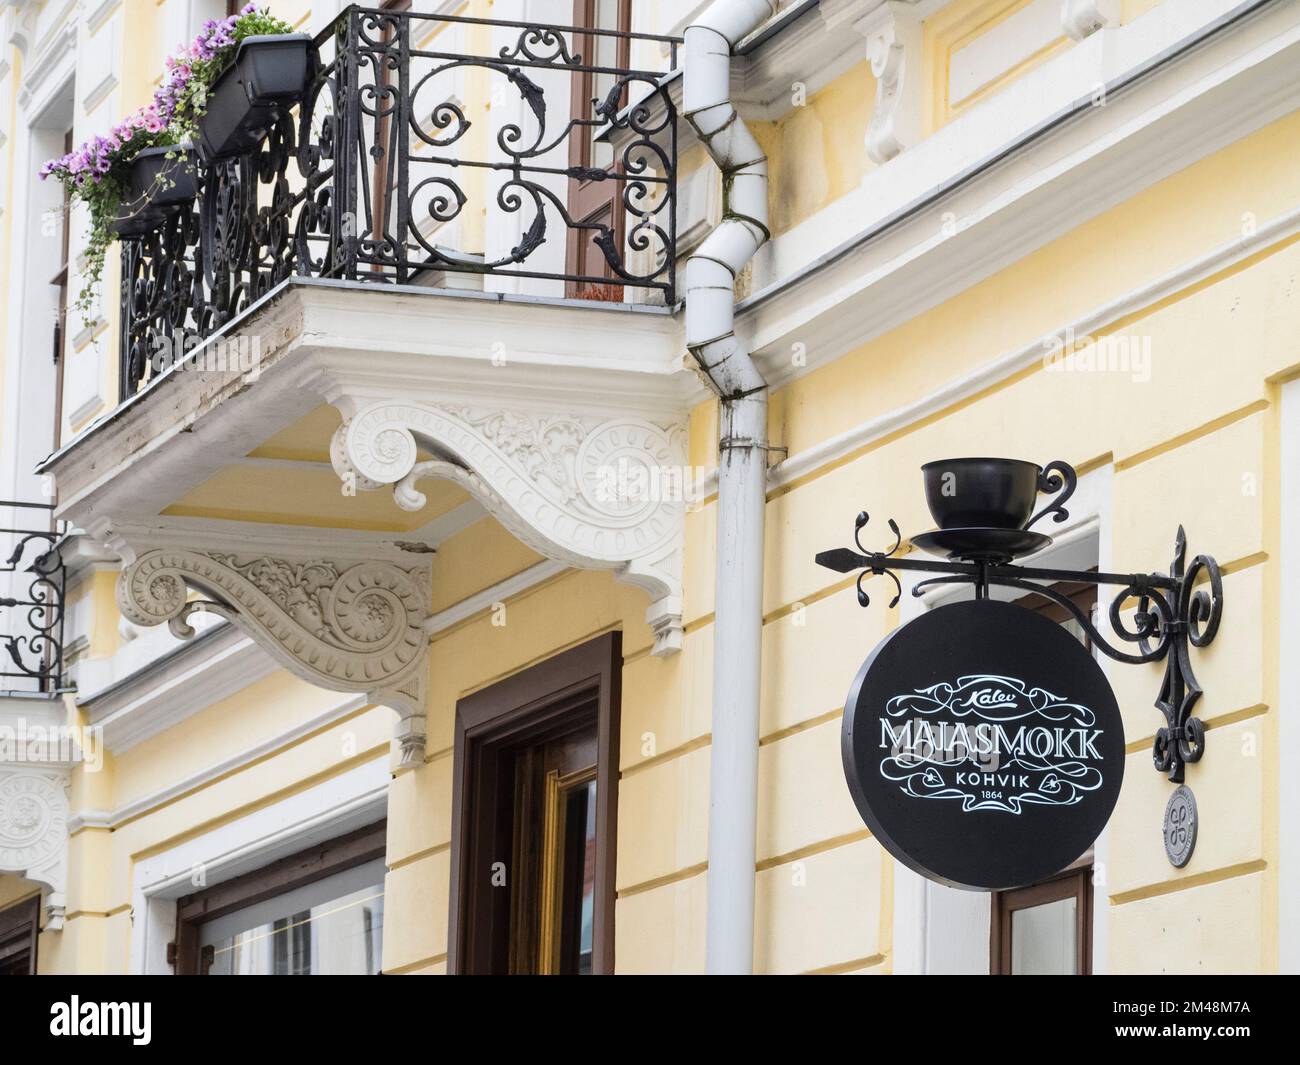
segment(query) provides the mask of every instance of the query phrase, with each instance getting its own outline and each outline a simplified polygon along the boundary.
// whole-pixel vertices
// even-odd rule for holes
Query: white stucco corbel
[[[619,579],[644,589],[652,597],[646,616],[655,638],[653,653],[662,656],[676,652],[682,645],[681,559],[685,506],[690,490],[683,425],[574,409],[556,410],[503,409],[499,404],[440,404],[427,401],[397,400],[366,403],[337,402],[345,419],[331,442],[333,465],[348,490],[391,489],[400,507],[417,512],[427,504],[419,482],[433,477],[453,481],[479,501],[511,533],[544,556],[579,568],[613,570]]]
[[[922,133],[922,15],[915,0],[886,0],[882,2],[854,3],[849,0],[839,0],[823,7],[822,17],[831,32],[843,32],[849,28],[866,38],[866,53],[876,84],[876,97],[866,137],[866,149],[869,157],[878,164],[883,164],[920,140]]]
[[[38,765],[0,764],[0,872],[15,873],[41,887],[45,913],[44,930],[57,932],[63,928],[66,910],[69,798],[69,770]]]
[[[403,564],[385,560],[284,556],[234,549],[220,551],[180,546],[147,549],[130,561],[118,579],[118,605],[126,620],[145,627],[166,623],[177,637],[187,638],[195,634],[188,618],[200,611],[218,614],[242,630],[286,668],[314,685],[331,690],[364,693],[375,703],[393,708],[399,717],[396,734],[400,747],[400,768],[418,764],[424,756],[428,645],[424,624],[429,615],[430,566],[427,561]]]
[[[1118,25],[1120,12],[1118,0],[1062,0],[1061,15],[1061,23],[1065,34],[1074,40],[1080,41],[1108,25]]]

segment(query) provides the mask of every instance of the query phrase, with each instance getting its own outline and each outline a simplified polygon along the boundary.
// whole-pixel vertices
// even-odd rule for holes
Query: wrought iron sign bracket
[[[894,520],[888,522],[896,543],[886,552],[864,549],[860,537],[870,518],[864,511],[855,519],[854,536],[858,549],[840,548],[817,553],[817,564],[846,575],[858,569],[857,590],[859,602],[864,608],[871,602],[863,583],[872,576],[887,576],[895,583],[890,608],[896,606],[903,592],[897,572],[936,573],[912,587],[913,597],[941,584],[972,584],[977,599],[987,599],[991,585],[1016,589],[1045,598],[1067,610],[1082,627],[1097,650],[1113,660],[1128,664],[1165,663],[1165,674],[1155,705],[1166,721],[1154,736],[1153,757],[1155,767],[1173,782],[1183,783],[1186,764],[1199,761],[1205,750],[1205,727],[1193,712],[1202,692],[1191,665],[1190,648],[1211,644],[1219,628],[1223,604],[1221,571],[1213,556],[1198,555],[1186,563],[1186,536],[1181,525],[1176,534],[1174,557],[1167,573],[1112,573],[1013,565],[1004,549],[973,550],[963,558],[946,560],[898,557],[903,538]],[[1136,652],[1112,644],[1098,629],[1089,613],[1050,585],[1073,582],[1120,588],[1109,605],[1110,624],[1122,644],[1136,645]],[[1068,515],[1059,505],[1073,488],[1074,470],[1054,462],[1044,469],[1065,468],[1068,490],[1039,517],[1055,511],[1058,522]],[[1130,629],[1122,612],[1131,599],[1137,603]]]

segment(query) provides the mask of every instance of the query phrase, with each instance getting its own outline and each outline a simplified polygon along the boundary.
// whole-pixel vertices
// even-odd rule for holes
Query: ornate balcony
[[[65,568],[57,545],[61,535],[46,520],[46,528],[0,527],[0,692],[31,694],[51,694],[62,688],[64,675],[63,633],[65,586]],[[22,515],[34,512],[47,520],[53,505],[0,501],[0,513]],[[14,523],[26,527],[36,522],[17,517]]]
[[[258,143],[241,154],[200,160],[193,203],[165,210],[152,230],[122,241],[120,398],[131,397],[163,369],[295,277],[392,286],[464,288],[614,302],[672,303],[676,300],[675,249],[677,114],[660,77],[676,65],[677,39],[635,33],[351,7],[313,42],[311,72],[299,102],[275,104]]]

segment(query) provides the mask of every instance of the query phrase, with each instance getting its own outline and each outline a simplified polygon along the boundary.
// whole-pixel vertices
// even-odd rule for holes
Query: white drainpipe
[[[732,47],[774,14],[774,0],[718,0],[685,30],[684,113],[724,176],[724,219],[686,264],[686,343],[702,374],[721,399],[720,421],[714,665],[707,893],[707,966],[710,973],[750,973],[753,965],[756,818],[764,526],[767,461],[767,385],[748,352],[734,334],[734,280],[769,236],[767,158],[730,102],[729,81]]]

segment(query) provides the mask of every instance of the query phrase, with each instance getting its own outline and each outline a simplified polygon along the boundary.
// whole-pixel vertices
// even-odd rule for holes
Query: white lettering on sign
[[[1013,677],[975,674],[890,698],[880,721],[879,748],[890,752],[878,765],[882,777],[897,782],[903,792],[918,799],[959,799],[964,812],[986,810],[1020,814],[1026,804],[1073,805],[1103,784],[1099,740],[1105,731],[1095,727],[1096,716],[1089,708]]]

